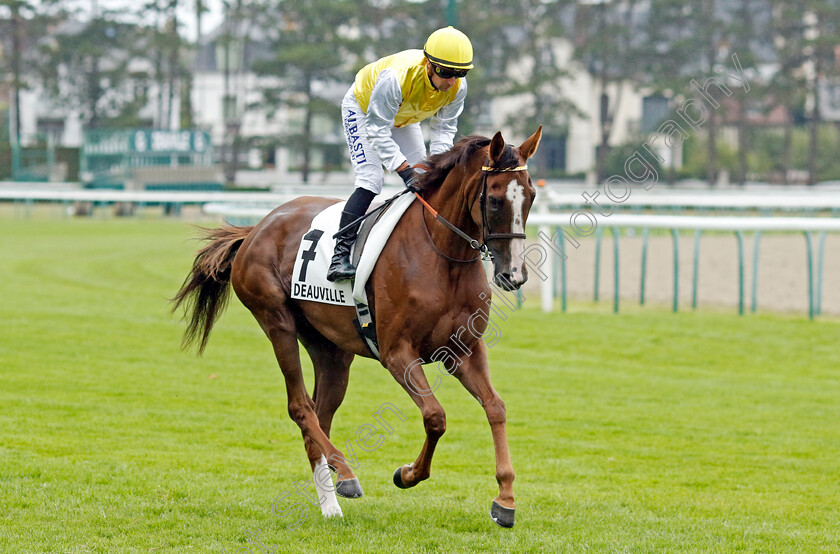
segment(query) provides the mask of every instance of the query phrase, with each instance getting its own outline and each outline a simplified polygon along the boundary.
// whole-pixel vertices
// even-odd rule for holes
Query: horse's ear
[[[500,131],[494,135],[491,141],[489,151],[489,156],[492,163],[496,162],[500,157],[503,151],[505,146],[505,142]]]
[[[541,124],[537,131],[530,137],[523,142],[519,149],[520,153],[524,159],[530,158],[536,151],[541,140],[542,128]]]

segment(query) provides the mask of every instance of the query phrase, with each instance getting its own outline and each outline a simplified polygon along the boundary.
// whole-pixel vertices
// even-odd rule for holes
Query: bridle
[[[489,240],[503,239],[510,240],[520,238],[525,240],[526,236],[524,233],[492,233],[489,225],[487,222],[487,178],[489,174],[511,173],[527,170],[527,163],[513,168],[495,168],[490,165],[482,165],[482,180],[480,198],[480,205],[482,221],[482,246],[486,249],[486,245]],[[475,198],[470,204],[470,212],[475,202]],[[490,164],[489,156],[484,163]]]
[[[423,199],[419,192],[415,190],[415,195],[426,209],[430,211],[434,218],[438,220],[447,227],[455,234],[466,241],[472,249],[478,251],[479,255],[474,258],[466,260],[460,260],[452,258],[440,251],[432,240],[433,247],[445,258],[453,262],[467,263],[478,260],[482,255],[489,256],[489,250],[487,242],[491,240],[510,240],[519,238],[526,239],[525,233],[493,233],[488,223],[487,210],[487,178],[489,174],[510,173],[527,170],[527,164],[508,168],[496,168],[491,166],[489,157],[487,157],[482,168],[481,185],[475,197],[469,202],[469,212],[471,212],[476,200],[480,200],[481,220],[481,241],[470,236],[443,217]],[[426,230],[431,241],[431,236],[426,224]]]

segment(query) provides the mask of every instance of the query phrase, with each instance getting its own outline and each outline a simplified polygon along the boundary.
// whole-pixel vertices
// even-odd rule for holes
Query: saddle
[[[293,270],[291,297],[296,299],[341,305],[354,306],[357,312],[356,329],[373,356],[379,359],[379,354],[374,321],[370,312],[365,287],[380,254],[397,223],[416,196],[409,194],[404,194],[396,198],[374,203],[369,212],[388,204],[362,222],[351,253],[351,260],[357,269],[355,278],[351,282],[341,281],[333,283],[326,280],[326,275],[335,245],[334,235],[338,230],[338,224],[344,203],[333,204],[314,217],[307,233],[303,235]]]

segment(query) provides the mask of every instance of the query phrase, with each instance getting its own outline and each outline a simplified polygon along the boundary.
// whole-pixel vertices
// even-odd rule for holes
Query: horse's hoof
[[[506,508],[500,505],[495,501],[493,501],[490,512],[490,516],[494,523],[495,523],[501,527],[508,528],[513,528],[515,521],[515,508]]]
[[[324,504],[321,507],[323,517],[327,518],[336,517],[343,517],[342,511],[340,507],[337,502],[333,505],[328,506]]]
[[[358,498],[364,495],[358,478],[353,478],[351,479],[346,479],[338,481],[335,486],[335,491],[337,495],[347,498]]]
[[[406,489],[410,487],[406,485],[402,482],[401,473],[402,466],[399,466],[396,470],[393,476],[393,481],[396,486],[401,489]]]

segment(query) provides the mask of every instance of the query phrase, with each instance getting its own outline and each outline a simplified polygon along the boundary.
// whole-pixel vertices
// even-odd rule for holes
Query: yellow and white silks
[[[381,59],[366,66],[357,73],[355,82],[344,97],[341,107],[345,133],[356,178],[356,184],[377,194],[381,191],[384,175],[383,167],[393,172],[405,161],[412,165],[427,157],[419,122],[430,119],[430,153],[435,154],[446,151],[452,147],[457,128],[457,120],[463,109],[467,91],[467,81],[462,77],[447,92],[439,91],[433,87],[427,74],[424,55],[421,50],[408,50]]]

